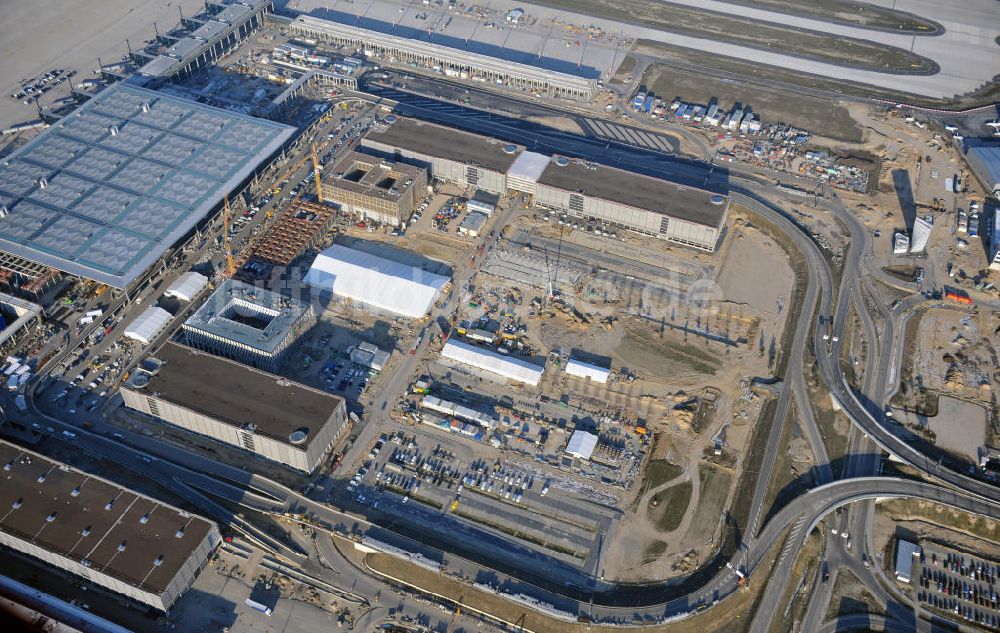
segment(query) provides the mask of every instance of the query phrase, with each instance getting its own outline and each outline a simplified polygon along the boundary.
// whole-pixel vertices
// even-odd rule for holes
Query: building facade
[[[418,201],[426,194],[427,173],[424,168],[400,162],[395,162],[358,152],[352,152],[345,156],[324,179],[323,196],[325,201],[339,205],[342,210],[359,218],[371,220],[398,227],[408,219]]]
[[[370,133],[362,144],[375,154],[427,167],[435,179],[500,195],[515,192],[528,195],[533,205],[606,226],[639,233],[712,253],[717,248],[728,212],[729,200],[727,196],[620,169],[559,156],[551,157],[528,151],[520,146],[426,122],[401,117],[383,130]]]
[[[289,31],[294,35],[340,46],[357,47],[370,57],[389,59],[400,65],[416,64],[430,68],[437,67],[447,76],[461,78],[477,78],[493,83],[502,83],[514,88],[531,90],[574,100],[590,101],[597,89],[597,78],[583,77],[476,53],[445,45],[384,33],[352,24],[345,24],[312,16],[300,15],[288,24]]]
[[[194,348],[217,354],[266,371],[275,371],[300,334],[316,323],[316,315],[311,305],[235,280],[226,280],[182,326],[184,342]]]
[[[346,405],[342,398],[247,367],[170,342],[157,352],[156,359],[163,363],[153,373],[137,371],[120,390],[128,408],[307,473],[311,472],[325,459],[348,428]]]

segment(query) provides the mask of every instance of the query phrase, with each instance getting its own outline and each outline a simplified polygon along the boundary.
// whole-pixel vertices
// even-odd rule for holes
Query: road
[[[626,166],[651,175],[664,175],[714,189],[726,188],[734,200],[761,214],[787,235],[806,258],[808,277],[803,313],[793,334],[788,374],[773,428],[781,430],[792,398],[808,401],[800,383],[805,349],[811,343],[824,379],[864,436],[871,435],[881,445],[905,442],[880,426],[885,422],[870,411],[872,407],[881,415],[881,398],[866,407],[847,383],[840,367],[841,341],[824,339],[830,329],[814,325],[813,312],[832,317],[832,332],[841,338],[850,298],[857,304],[867,232],[842,208],[838,211],[851,231],[853,244],[840,285],[841,295],[834,305],[831,273],[815,243],[791,219],[781,207],[762,199],[772,191],[755,180],[664,154],[522,124],[512,125],[503,117],[483,116],[454,106],[411,95],[382,91],[381,95],[408,99],[401,109],[444,122],[469,127],[538,149],[578,155],[608,164]],[[734,563],[753,577],[770,548],[787,534],[788,540],[779,565],[771,574],[758,614],[772,615],[779,610],[778,600],[788,580],[794,553],[821,519],[840,507],[877,498],[914,497],[931,500],[971,512],[1000,519],[996,492],[989,485],[942,468],[926,470],[951,487],[890,478],[856,477],[833,482],[823,447],[811,415],[803,414],[802,426],[810,442],[816,442],[818,479],[828,482],[794,499],[757,530],[763,508],[764,492],[775,457],[774,429],[754,497],[750,524]],[[77,447],[165,482],[209,493],[258,511],[282,514],[292,509],[307,514],[320,528],[335,531],[346,525],[367,531],[373,527],[365,518],[305,496],[259,476],[193,454],[151,438],[129,434],[125,444],[106,437],[108,428],[97,424],[91,433],[48,416],[31,400],[32,415],[53,425],[55,432],[70,427],[77,433]],[[667,601],[668,591],[659,585],[624,589],[613,586],[576,605],[601,620],[630,621],[638,612],[656,618],[688,612],[699,604],[708,604],[737,590],[736,575],[724,566],[704,585]],[[379,595],[383,584],[353,567],[336,549],[321,543],[305,568],[341,586],[349,579],[364,596]],[[401,368],[389,375],[371,404],[369,415],[381,419],[406,388],[406,382],[429,345],[430,336],[424,336],[416,355],[406,357]],[[868,382],[877,394],[885,394],[890,381],[881,373],[899,351],[896,344],[883,344],[878,359],[879,372]],[[365,424],[344,463],[356,462],[374,439],[378,424]],[[453,292],[431,317],[449,319],[461,293]],[[857,457],[851,472],[869,470],[878,460]],[[456,274],[455,286],[466,283],[474,268],[468,267]],[[888,324],[882,340],[893,341],[901,330]],[[897,318],[919,305],[916,298],[894,312]],[[753,629],[766,631],[769,618],[756,618]],[[851,524],[864,526],[871,518],[862,514]],[[842,564],[855,569],[854,557],[843,556]],[[865,451],[865,441],[859,436],[853,449]],[[873,337],[874,325],[866,322],[866,336]],[[927,465],[919,456],[910,458],[915,465]]]

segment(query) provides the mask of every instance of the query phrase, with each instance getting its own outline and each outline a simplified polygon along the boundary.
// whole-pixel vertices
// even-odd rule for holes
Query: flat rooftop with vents
[[[406,195],[420,175],[425,172],[421,168],[403,163],[391,163],[374,156],[358,152],[350,152],[337,163],[331,174],[323,179],[326,185],[368,197],[378,197],[391,201],[395,201]]]
[[[488,137],[407,117],[398,117],[390,125],[370,131],[361,144],[368,146],[373,142],[392,147],[404,149],[431,157],[442,157],[459,163],[474,164],[497,172],[506,173],[516,160],[518,152],[524,148]]]
[[[235,113],[122,83],[111,85],[0,162],[0,250],[61,271],[119,288],[126,288],[257,169],[281,148],[296,130],[292,127]]]
[[[314,312],[310,304],[236,280],[226,280],[182,326],[185,342],[194,347],[224,356],[267,370],[273,370],[298,336],[315,322]]]
[[[573,192],[578,192],[588,197],[601,199],[659,213],[709,227],[719,227],[726,216],[727,205],[713,200],[713,193],[657,178],[578,160],[557,159],[548,162],[537,183]]]
[[[0,482],[0,542],[6,546],[34,557],[161,611],[167,610],[189,587],[222,538],[214,523],[95,476],[83,472],[0,439]]]
[[[126,406],[165,421],[254,452],[306,472],[313,470],[345,428],[346,402],[340,397],[173,342],[168,342],[154,354],[159,364],[152,372],[136,372],[123,387],[122,392]]]

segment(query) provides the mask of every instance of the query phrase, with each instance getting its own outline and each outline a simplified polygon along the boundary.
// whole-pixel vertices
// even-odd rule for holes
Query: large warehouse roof
[[[450,339],[443,348],[441,353],[444,358],[454,360],[520,382],[534,386],[540,382],[544,368],[533,363],[462,342]]]
[[[121,288],[133,281],[275,151],[295,132],[293,127],[253,118],[168,95],[120,83],[109,87],[0,162],[0,205],[8,211],[0,219],[0,250],[76,275]]]
[[[306,283],[320,290],[332,291],[334,295],[357,301],[381,310],[412,318],[419,318],[426,314],[442,289],[449,281],[448,277],[426,271],[421,268],[383,258],[376,255],[339,244],[335,244],[318,255],[304,279]]]
[[[77,563],[84,561],[94,574],[105,575],[147,592],[161,595],[208,534],[216,529],[213,523],[111,483],[0,439],[0,459],[6,466],[0,473],[0,530],[46,551]],[[215,542],[221,539],[215,531]]]
[[[229,360],[198,351],[170,340],[155,355],[163,363],[143,387],[149,393],[157,393],[161,399],[237,427],[253,423],[256,432],[286,443],[292,442],[291,435],[300,430],[306,431],[306,440],[297,443],[304,449],[344,402],[341,398]]]
[[[658,212],[680,219],[715,228],[720,226],[726,214],[728,200],[725,196],[632,172],[575,160],[558,161],[553,159],[537,181],[543,184],[592,197],[619,203],[646,210]]]
[[[440,157],[461,163],[474,164],[499,172],[505,173],[515,162],[517,155],[523,148],[488,137],[463,131],[457,129],[407,117],[397,117],[395,121],[381,129],[377,128],[371,131],[362,141],[363,146],[372,141],[434,157]]]

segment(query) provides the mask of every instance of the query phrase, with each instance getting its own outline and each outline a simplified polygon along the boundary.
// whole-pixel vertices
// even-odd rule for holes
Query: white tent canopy
[[[449,340],[442,350],[441,355],[445,358],[457,361],[520,382],[534,386],[538,384],[541,378],[544,368],[533,363],[517,358],[507,356],[462,342],[453,340]]]
[[[164,296],[169,297],[173,297],[183,301],[189,302],[201,292],[208,284],[208,278],[196,272],[190,271],[183,274],[164,292]]]
[[[321,290],[332,291],[334,295],[353,300],[390,313],[412,318],[418,318],[424,316],[438,297],[442,289],[449,281],[448,277],[428,272],[420,268],[392,261],[366,252],[335,244],[318,255],[304,279],[307,284]]]
[[[167,310],[154,306],[147,309],[136,318],[126,329],[124,333],[125,337],[138,341],[144,345],[148,345],[152,341],[160,334],[173,317]]]
[[[593,381],[606,384],[610,376],[610,370],[606,368],[601,367],[575,359],[570,359],[565,366],[566,373],[570,375],[584,378],[588,378]]]
[[[598,442],[598,437],[592,433],[576,430],[572,435],[565,450],[566,453],[578,458],[589,460]]]

